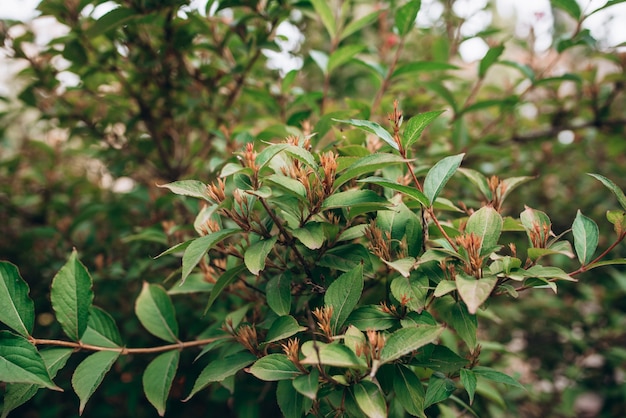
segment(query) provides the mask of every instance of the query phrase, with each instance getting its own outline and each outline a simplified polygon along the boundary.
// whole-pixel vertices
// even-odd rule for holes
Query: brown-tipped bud
[[[385,345],[385,339],[384,335],[371,329],[366,330],[368,341],[370,349],[370,352],[372,359],[380,359],[380,354]]]
[[[332,340],[333,334],[331,325],[331,321],[333,310],[333,306],[326,306],[324,307],[319,307],[314,310],[313,314],[317,320],[317,324],[321,331],[326,336],[329,341]]]
[[[337,167],[337,155],[331,151],[320,156],[320,165],[322,166],[324,174],[324,179],[323,181],[325,194],[328,195],[332,192],[332,187],[335,179]]]
[[[480,278],[483,261],[483,257],[481,257],[482,238],[474,233],[464,234],[457,237],[456,241],[459,246],[466,250],[469,261],[466,265],[465,269],[466,273],[478,278]]]
[[[247,325],[241,325],[237,331],[235,336],[238,342],[254,355],[258,355],[258,339],[256,330],[254,327]]]
[[[281,344],[283,351],[290,361],[301,371],[306,372],[306,369],[302,366],[300,362],[299,355],[300,343],[298,338],[294,338],[288,340],[286,344]]]
[[[218,204],[222,203],[226,199],[225,192],[225,183],[221,178],[217,178],[217,183],[212,183],[207,186],[207,193],[209,197],[213,201]]]
[[[513,257],[517,257],[517,252],[516,245],[513,243],[509,243],[508,246],[511,252]]]
[[[243,162],[244,166],[250,168],[254,171],[258,171],[258,167],[257,167],[255,162],[257,155],[258,154],[254,151],[254,147],[253,143],[247,143],[246,148],[243,154]]]
[[[374,220],[364,231],[365,235],[369,242],[369,247],[371,252],[375,255],[384,260],[389,261],[391,260],[391,255],[387,240],[386,241],[382,230],[380,230],[376,225]]]

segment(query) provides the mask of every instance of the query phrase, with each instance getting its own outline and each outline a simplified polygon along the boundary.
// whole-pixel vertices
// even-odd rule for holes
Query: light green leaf
[[[536,237],[542,242],[547,242],[551,233],[551,222],[548,216],[544,212],[536,210],[526,206],[526,208],[520,215],[520,219],[524,228],[526,231],[532,247],[534,247],[532,237]]]
[[[591,262],[598,245],[599,233],[599,229],[596,223],[591,219],[583,215],[579,209],[577,215],[573,223],[572,228],[574,239],[574,245],[581,265],[585,265]]]
[[[342,185],[351,180],[363,174],[370,173],[388,166],[391,165],[404,163],[408,161],[399,156],[400,155],[385,153],[376,153],[358,159],[348,166],[335,181],[333,185],[333,189],[337,189]]]
[[[348,62],[351,59],[357,54],[365,49],[365,45],[354,44],[341,47],[336,50],[330,55],[328,63],[328,73],[332,73],[333,70]]]
[[[318,222],[309,222],[301,228],[296,229],[292,231],[292,235],[298,239],[303,244],[309,249],[314,250],[321,248],[325,240],[323,224]]]
[[[408,412],[412,415],[425,418],[424,408],[425,394],[423,386],[420,380],[414,372],[406,366],[397,363],[396,367],[396,371],[393,376],[393,388],[397,398],[400,403],[404,408]]]
[[[469,276],[462,272],[456,275],[456,284],[458,292],[462,299],[466,304],[470,314],[475,314],[479,307],[487,300],[497,283],[497,276],[487,276],[479,279]]]
[[[272,250],[279,236],[274,236],[268,239],[259,241],[249,246],[244,255],[244,262],[249,271],[254,275],[258,275],[260,271],[264,270],[267,256]]]
[[[323,210],[346,207],[352,207],[362,205],[376,204],[382,206],[389,203],[386,199],[380,196],[376,193],[370,190],[347,190],[349,191],[335,193],[324,200],[322,207]]]
[[[101,351],[90,355],[79,364],[72,377],[72,386],[80,400],[79,414],[82,415],[87,402],[101,383],[105,376],[121,353],[114,351]]]
[[[379,387],[375,384],[373,382],[364,380],[354,386],[353,389],[354,396],[357,404],[363,413],[369,418],[387,418],[387,408],[384,396]]]
[[[301,418],[304,412],[308,412],[312,405],[312,401],[309,399],[304,397],[296,391],[290,380],[282,380],[278,382],[276,389],[276,396],[278,404],[284,418]]]
[[[436,297],[440,297],[445,295],[457,289],[456,282],[452,280],[441,280],[437,285],[434,292],[434,296]]]
[[[367,305],[358,308],[352,312],[346,321],[346,323],[354,326],[362,331],[366,331],[367,329],[378,330],[382,330],[390,328],[397,324],[397,319],[389,313],[382,311],[379,305]]]
[[[133,9],[124,7],[118,7],[105,14],[96,21],[92,26],[88,28],[84,35],[90,39],[105,33],[110,30],[121,26],[127,23],[137,14]]]
[[[33,301],[29,296],[29,285],[22,279],[16,266],[8,262],[2,261],[0,264],[0,307],[0,321],[16,332],[25,337],[30,336],[34,325],[34,318],[35,314]]]
[[[331,323],[332,329],[336,334],[356,306],[361,296],[364,284],[363,277],[363,267],[360,263],[359,265],[338,277],[335,281],[330,284],[324,296],[324,304],[333,308]]]
[[[67,262],[54,277],[51,289],[51,298],[52,306],[58,320],[67,336],[74,341],[79,341],[88,326],[89,312],[94,296],[91,288],[92,284],[92,280],[84,265],[78,260],[76,250],[74,250]]]
[[[270,354],[260,358],[250,367],[249,372],[259,379],[266,381],[275,381],[287,379],[292,379],[302,373],[288,358],[285,354]]]
[[[264,168],[274,157],[288,147],[288,144],[284,143],[278,144],[273,144],[265,148],[257,154],[255,161],[256,166],[258,166],[260,170]]]
[[[557,278],[562,280],[571,281],[577,281],[577,280],[568,275],[565,271],[557,267],[536,265],[528,269],[524,274],[528,277],[546,278],[548,279]]]
[[[490,48],[480,62],[479,67],[479,77],[484,78],[486,74],[488,69],[496,62],[504,50],[504,46],[505,45],[501,44]]]
[[[610,265],[622,265],[626,264],[626,258],[621,258],[617,259],[600,261],[592,264],[587,265],[585,268],[586,271],[590,270],[594,268]]]
[[[148,400],[155,408],[160,416],[164,416],[166,407],[166,403],[171,386],[177,370],[180,356],[180,351],[176,350],[172,350],[161,354],[150,362],[146,368],[142,378],[143,387],[145,395]]]
[[[408,279],[411,273],[416,264],[416,259],[412,257],[408,257],[400,259],[389,262],[383,259],[381,259],[385,264],[398,272],[402,275],[404,279]]]
[[[164,251],[158,255],[153,258],[155,259],[160,258],[160,257],[171,254],[184,251],[195,239],[192,239],[175,245]]]
[[[62,389],[55,385],[50,378],[49,374],[43,359],[33,344],[23,337],[14,334],[8,331],[0,331],[0,369],[2,372],[0,376],[0,381],[8,383],[27,383],[42,386],[54,390],[62,391]]]
[[[429,125],[440,115],[445,111],[430,111],[413,116],[407,123],[402,138],[402,143],[404,150],[408,149],[417,141],[424,130]]]
[[[135,303],[135,313],[145,329],[155,336],[172,343],[178,341],[178,325],[175,314],[174,307],[166,291],[160,286],[144,282],[142,290]]]
[[[415,27],[415,23],[417,15],[421,6],[421,0],[411,0],[406,3],[397,9],[395,15],[395,25],[398,30],[399,36],[404,36],[409,33],[411,29]]]
[[[240,231],[239,229],[224,229],[193,240],[186,249],[183,255],[182,264],[182,276],[181,280],[183,283],[188,276],[208,251],[215,245],[226,238]]]
[[[460,165],[465,154],[458,154],[458,155],[446,157],[435,164],[428,172],[424,181],[423,190],[429,201],[432,205],[444,186]]]
[[[421,192],[417,189],[413,187],[404,185],[398,183],[381,177],[372,176],[358,181],[360,182],[377,184],[384,187],[400,192],[417,201],[421,204],[429,207],[430,203],[427,197]]]
[[[320,342],[308,341],[303,343],[301,348],[302,354],[306,357],[300,362],[303,364],[330,366],[346,368],[356,368],[365,369],[367,366],[364,359],[356,356],[355,352],[346,346],[338,343],[332,343],[328,344]]]
[[[90,309],[88,325],[81,339],[81,343],[113,348],[122,346],[122,340],[118,329],[113,318],[106,312],[100,308],[93,306]]]
[[[193,180],[180,180],[182,181],[177,181],[166,184],[160,185],[157,184],[157,187],[166,188],[176,194],[184,196],[188,196],[203,199],[207,201],[210,201],[209,197],[207,193],[207,185],[201,181]]]
[[[321,51],[310,49],[309,54],[312,59],[322,71],[323,74],[326,75],[328,74],[328,62],[329,58],[327,54]]]
[[[310,0],[317,14],[320,18],[328,33],[331,39],[334,39],[336,35],[336,23],[334,14],[330,6],[332,4],[324,0]]]
[[[454,70],[460,68],[454,65],[445,62],[427,61],[413,61],[402,65],[399,65],[395,71],[393,72],[392,79],[403,75],[424,72]],[[429,82],[428,88],[432,87]]]
[[[408,308],[419,313],[423,311],[425,304],[427,295],[429,288],[429,280],[427,276],[416,272],[415,274],[396,278],[391,282],[390,289],[393,296],[400,302],[405,303]]]
[[[315,401],[317,397],[317,393],[319,385],[319,372],[317,368],[312,368],[309,374],[296,377],[292,382],[294,389],[298,392],[311,400]]]
[[[576,20],[578,21],[581,16],[581,10],[579,5],[576,0],[553,0],[551,2],[553,6],[560,9],[564,11]]]
[[[611,180],[599,174],[587,173],[589,175],[593,177],[599,181],[613,193],[622,207],[622,209],[626,210],[626,196],[622,190]]]
[[[385,129],[377,123],[365,120],[361,120],[353,119],[348,120],[332,119],[336,122],[345,123],[359,128],[365,131],[376,135],[396,150],[400,149],[399,148],[391,134]]]
[[[289,314],[291,307],[291,283],[288,276],[285,273],[271,278],[266,287],[266,297],[268,306],[278,315],[283,316]]]
[[[273,322],[267,334],[265,343],[269,343],[274,342],[288,338],[294,335],[299,332],[306,330],[306,327],[300,326],[294,317],[287,315],[278,318]]]
[[[523,176],[521,177],[513,177],[502,180],[502,183],[504,191],[499,197],[500,202],[504,202],[504,201],[509,194],[519,186],[527,182],[535,179],[535,177],[527,176]]]
[[[440,373],[437,372],[432,374],[429,380],[427,390],[425,396],[425,403],[424,407],[427,408],[432,405],[447,399],[450,397],[456,388],[455,383]]]
[[[520,383],[508,375],[490,368],[482,366],[475,366],[472,370],[476,376],[480,377],[496,382],[520,388],[521,389],[526,389]]]
[[[249,352],[245,351],[246,352],[240,352],[209,363],[202,371],[195,382],[191,392],[183,401],[186,402],[198,392],[206,387],[211,383],[216,382],[220,382],[227,378],[227,377],[235,375],[238,371],[251,364],[256,360],[255,356]]]
[[[480,255],[484,256],[491,252],[497,245],[503,226],[503,220],[500,214],[491,206],[484,206],[469,217],[466,227],[466,233],[473,233],[481,239],[481,244]]]
[[[476,389],[477,381],[476,376],[473,371],[468,369],[462,368],[460,371],[460,380],[468,394],[469,398],[470,406],[473,402]]]
[[[425,345],[431,343],[437,339],[444,329],[443,327],[428,325],[421,325],[412,327],[399,329],[393,333],[388,337],[380,356],[381,364],[388,363],[416,350]]]
[[[375,11],[357,19],[353,20],[347,24],[341,32],[340,40],[342,40],[355,33],[364,27],[374,22],[378,19],[380,15],[380,11]]]

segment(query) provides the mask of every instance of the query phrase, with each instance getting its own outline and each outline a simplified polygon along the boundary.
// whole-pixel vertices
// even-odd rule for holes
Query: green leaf
[[[330,366],[336,367],[349,368],[365,369],[367,366],[364,359],[356,356],[355,352],[346,346],[338,343],[326,343],[311,341],[304,342],[301,348],[302,354],[306,357],[300,362],[304,364]]]
[[[498,59],[504,51],[504,46],[505,45],[501,44],[490,48],[480,62],[479,67],[479,77],[484,78],[488,70]]]
[[[508,375],[488,367],[480,366],[475,366],[472,370],[476,376],[484,378],[495,382],[502,383],[507,385],[516,387],[525,390],[525,387],[517,381]]]
[[[90,27],[86,30],[85,35],[90,39],[105,33],[110,30],[121,26],[125,24],[133,18],[137,14],[132,8],[119,7],[112,10],[101,17]]]
[[[353,392],[357,404],[363,413],[369,418],[387,418],[387,407],[383,393],[377,385],[370,381],[364,380],[353,386]]]
[[[586,271],[590,270],[594,268],[610,265],[622,265],[626,264],[626,258],[618,258],[620,259],[607,260],[601,261],[587,265],[585,269]]]
[[[264,270],[267,257],[272,250],[278,238],[277,235],[268,239],[259,241],[249,246],[244,255],[244,262],[249,271],[254,275],[258,275],[260,271]]]
[[[72,377],[72,386],[80,400],[79,414],[82,415],[87,402],[101,383],[105,376],[121,353],[114,351],[101,351],[90,355],[77,366]]]
[[[301,228],[296,229],[292,231],[292,235],[298,239],[305,246],[309,249],[314,250],[321,248],[325,240],[323,224],[319,222],[309,222]]]
[[[8,331],[0,331],[0,370],[2,371],[0,381],[8,383],[26,383],[39,385],[54,390],[62,391],[62,389],[56,386],[51,380],[43,359],[33,344],[23,337],[14,334]]]
[[[473,403],[475,392],[476,390],[477,380],[476,376],[472,370],[467,369],[463,368],[464,369],[460,369],[460,380],[466,391],[468,393],[470,405]]]
[[[581,265],[585,265],[591,262],[598,245],[599,233],[599,229],[596,223],[591,219],[583,215],[579,209],[577,215],[573,223],[572,228],[574,239],[574,246]]]
[[[208,251],[215,245],[226,238],[240,231],[239,229],[224,229],[193,240],[186,249],[183,255],[182,264],[182,276],[181,280],[183,284],[188,276]]]
[[[405,150],[410,148],[418,139],[427,126],[433,122],[436,118],[444,112],[443,110],[441,111],[433,111],[422,113],[412,117],[407,123],[403,133],[402,142],[403,147]]]
[[[342,40],[355,33],[366,26],[374,22],[378,19],[380,15],[380,11],[375,11],[357,19],[353,20],[345,26],[341,33],[340,39]]]
[[[160,185],[157,184],[157,187],[166,188],[178,195],[187,196],[203,199],[207,201],[210,201],[209,197],[207,193],[207,185],[201,181],[193,180],[183,180],[181,181],[177,181],[166,184]]]
[[[465,154],[458,154],[458,155],[446,157],[435,164],[428,172],[424,181],[423,190],[432,205],[447,182],[455,172],[460,165]]]
[[[372,176],[358,181],[360,182],[376,184],[402,193],[406,195],[419,202],[421,205],[428,206],[430,205],[428,198],[421,192],[417,189],[413,187],[400,184],[396,182],[380,177],[376,177]]]
[[[302,373],[288,358],[285,354],[270,354],[260,358],[250,367],[249,372],[259,379],[266,381],[275,381],[287,379],[292,379]]]
[[[135,312],[139,320],[145,328],[153,335],[172,343],[178,341],[178,325],[175,314],[174,307],[166,291],[161,286],[144,282],[142,290],[135,303]]]
[[[321,51],[317,51],[317,50],[312,49],[308,52],[310,56],[317,66],[321,69],[323,74],[326,75],[328,74],[328,60],[329,58],[327,54]]]
[[[315,401],[317,397],[317,393],[319,386],[319,372],[317,368],[312,368],[309,374],[304,375],[296,377],[292,382],[294,389],[298,392],[311,400]]]
[[[593,10],[592,12],[587,14],[586,17],[588,17],[598,12],[614,5],[620,4],[625,2],[626,0],[609,0],[602,6],[597,9]]]
[[[355,326],[362,331],[366,331],[367,329],[378,330],[384,330],[392,327],[397,324],[397,319],[389,313],[382,311],[379,305],[367,305],[358,308],[352,312],[346,321],[347,324]]]
[[[430,344],[420,349],[411,362],[411,366],[428,368],[448,375],[459,371],[460,369],[468,364],[468,360],[458,355],[447,347],[440,345]]]
[[[533,69],[529,66],[525,64],[522,64],[518,62],[506,60],[500,60],[498,64],[514,68],[518,70],[527,78],[531,81],[535,81],[535,74]]]
[[[455,66],[446,62],[424,61],[414,61],[401,65],[399,65],[392,75],[392,78],[398,77],[403,75],[416,73],[423,72],[436,71],[455,70],[460,67]]]
[[[411,29],[415,27],[416,18],[421,6],[421,0],[411,0],[406,3],[398,8],[395,15],[395,25],[399,32],[400,36],[404,36],[409,33]]]
[[[365,131],[376,135],[396,150],[400,149],[395,141],[391,134],[385,129],[377,123],[365,120],[361,120],[353,119],[347,120],[333,119],[335,122],[344,123],[357,127]]]
[[[150,362],[146,368],[142,378],[143,387],[145,395],[148,400],[155,408],[160,416],[164,416],[166,407],[166,402],[178,367],[180,355],[180,351],[176,350],[172,350],[161,354]]]
[[[432,374],[429,380],[427,390],[425,396],[425,408],[449,398],[455,390],[456,386],[453,381],[441,374],[436,372]]]
[[[268,283],[266,289],[266,300],[268,305],[276,314],[281,316],[288,315],[291,309],[291,282],[286,274],[282,274],[277,276],[272,277]]]
[[[551,233],[551,222],[548,216],[544,212],[536,210],[526,206],[526,208],[520,215],[520,219],[524,228],[526,231],[532,247],[534,246],[532,237],[536,237],[543,243],[547,242]]]
[[[425,345],[431,343],[437,339],[444,329],[443,327],[428,325],[420,325],[412,327],[400,329],[389,335],[380,356],[381,364],[388,363],[416,350]]]
[[[445,295],[457,289],[456,282],[452,280],[441,280],[437,285],[434,292],[434,296],[436,297],[440,297]]]
[[[335,17],[333,12],[330,7],[330,3],[324,0],[310,0],[317,14],[320,18],[328,33],[331,40],[335,38],[336,34],[336,26]]]
[[[479,307],[487,300],[497,283],[497,276],[488,276],[478,279],[477,279],[462,272],[456,275],[456,284],[458,292],[462,299],[466,304],[470,314],[475,314]]]
[[[424,408],[425,394],[423,386],[420,380],[414,372],[406,366],[397,363],[393,379],[393,389],[399,402],[409,414],[423,418],[425,418]]]
[[[30,383],[6,383],[6,391],[4,395],[4,401],[1,418],[6,418],[10,412],[25,403],[33,397],[42,386]],[[69,348],[51,348],[40,351],[40,354],[46,366],[50,378],[54,378],[59,370],[63,368],[69,358],[74,351]]]
[[[0,264],[0,307],[0,321],[16,332],[25,337],[29,337],[33,329],[35,312],[33,302],[29,295],[29,285],[22,279],[16,266],[8,262],[2,261]]]
[[[485,206],[472,214],[469,218],[466,225],[466,233],[473,233],[481,239],[480,256],[484,256],[492,252],[494,248],[498,245],[498,241],[503,227],[503,220],[500,214],[491,206]]]
[[[528,277],[546,278],[548,279],[557,278],[562,280],[571,281],[577,281],[570,276],[564,271],[557,267],[536,265],[526,270],[524,274]]]
[[[408,161],[399,156],[400,155],[385,153],[376,153],[358,159],[348,166],[345,170],[335,181],[333,185],[333,189],[337,189],[342,185],[351,180],[363,174],[373,172],[391,165],[404,163]]]
[[[352,44],[354,45],[348,45],[339,48],[332,53],[329,58],[328,65],[328,73],[330,73],[335,69],[346,63],[351,59],[357,54],[365,49],[365,45]]]
[[[504,191],[499,197],[500,202],[504,202],[504,201],[509,194],[520,185],[535,179],[535,177],[527,176],[520,177],[513,177],[502,180],[502,187]]]
[[[284,418],[301,418],[304,412],[308,412],[312,405],[312,401],[308,398],[304,398],[301,394],[297,392],[293,386],[291,381],[287,380],[282,380],[278,382],[276,389],[276,396],[279,407],[282,413]]]
[[[400,273],[404,277],[402,278],[408,279],[411,273],[416,264],[416,259],[412,257],[407,257],[400,259],[389,262],[383,259],[381,259],[385,264]]]
[[[551,2],[553,6],[560,9],[564,11],[576,20],[578,21],[581,16],[581,10],[579,5],[576,0],[553,0]]]
[[[198,392],[203,389],[211,383],[216,382],[220,382],[229,377],[235,375],[238,371],[251,364],[256,360],[256,357],[249,352],[240,352],[209,363],[202,371],[195,382],[191,392],[183,401],[186,402]]]
[[[92,280],[84,265],[78,260],[76,251],[74,250],[67,262],[54,277],[51,288],[51,298],[52,306],[58,320],[67,336],[74,341],[80,340],[88,325],[89,312],[94,296],[91,288],[92,284]]]
[[[184,251],[195,239],[192,239],[175,245],[164,251],[158,255],[153,258],[155,259],[160,258],[160,257],[171,254]]]
[[[404,304],[410,309],[419,313],[423,311],[425,304],[427,295],[429,288],[429,278],[425,275],[416,273],[406,277],[396,277],[391,283],[390,288],[391,292],[395,299]]]
[[[324,304],[333,308],[331,323],[332,329],[336,334],[356,306],[361,296],[364,284],[363,277],[363,265],[358,266],[340,276],[333,282],[329,286],[324,296]]]
[[[613,193],[624,210],[626,210],[626,196],[622,190],[611,180],[599,174],[587,173],[589,175],[593,177],[599,181]]]
[[[81,343],[113,348],[122,347],[122,340],[118,329],[112,316],[100,308],[93,306],[90,309],[88,325],[81,339]]]
[[[475,315],[469,313],[466,305],[460,302],[458,302],[449,307],[449,315],[448,319],[449,323],[459,336],[468,346],[471,352],[473,351],[477,345],[477,320]]]
[[[376,204],[380,206],[384,204],[388,204],[387,200],[371,190],[350,190],[343,192],[339,192],[331,195],[322,202],[322,209],[325,210],[337,208],[347,208],[361,205]]]
[[[299,332],[306,330],[306,327],[300,326],[294,317],[287,315],[278,318],[273,322],[267,334],[265,343],[269,343],[285,339],[290,337],[294,335]]]

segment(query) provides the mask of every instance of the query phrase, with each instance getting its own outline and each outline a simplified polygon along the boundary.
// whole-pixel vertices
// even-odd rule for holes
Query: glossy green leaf
[[[202,371],[196,380],[190,394],[183,401],[187,401],[198,392],[206,387],[211,383],[216,382],[220,382],[229,377],[235,375],[238,371],[251,364],[256,360],[255,356],[249,352],[245,351],[246,352],[240,352],[209,363]]]
[[[342,185],[351,180],[361,175],[375,171],[394,164],[400,164],[408,161],[398,155],[386,153],[375,153],[358,159],[348,166],[335,181],[333,185],[333,189],[337,189]]]
[[[354,56],[365,49],[364,45],[355,44],[351,44],[339,48],[332,53],[329,58],[328,65],[328,72],[331,73],[337,68],[345,64],[351,60]]]
[[[395,25],[399,32],[400,36],[404,36],[409,33],[411,29],[415,27],[416,23],[415,23],[417,15],[421,6],[421,0],[411,0],[406,3],[397,9],[395,15]]]
[[[402,145],[405,150],[410,148],[419,138],[422,133],[437,117],[441,115],[444,111],[431,111],[415,115],[409,119],[404,130],[402,138]]]
[[[122,340],[117,326],[112,316],[100,308],[93,306],[90,309],[88,325],[81,339],[81,343],[95,345],[102,347],[108,347],[113,348],[122,346]]]
[[[487,276],[479,279],[469,276],[464,273],[459,273],[456,277],[456,284],[458,292],[462,299],[466,304],[470,314],[475,314],[480,306],[487,300],[497,283],[497,276]]]
[[[349,191],[335,193],[324,200],[322,204],[322,209],[326,210],[331,209],[352,207],[360,205],[377,204],[378,206],[386,204],[387,200],[371,190],[347,190]]]
[[[144,282],[141,292],[136,301],[135,306],[135,312],[139,320],[147,331],[153,335],[172,343],[178,341],[178,325],[173,305],[166,291],[161,286]]]
[[[472,370],[467,369],[463,368],[464,369],[460,369],[460,380],[467,393],[468,393],[470,405],[473,403],[475,393],[477,384],[477,380],[476,376]]]
[[[260,358],[250,367],[249,372],[259,379],[266,381],[275,381],[287,379],[292,379],[302,373],[288,358],[285,354],[270,354]]]
[[[16,266],[8,262],[2,261],[0,264],[0,307],[0,321],[16,332],[25,337],[29,337],[33,329],[35,312],[33,300],[29,297],[29,285],[22,279]]]
[[[399,148],[391,134],[385,129],[377,123],[365,120],[361,120],[353,119],[347,120],[333,119],[335,122],[344,123],[357,127],[367,132],[374,134],[391,146],[393,149],[398,150]]]
[[[50,389],[63,391],[54,384],[50,378],[49,374],[43,359],[33,344],[23,337],[14,334],[8,331],[0,331],[0,369],[2,372],[0,376],[0,381],[8,383],[29,383],[45,387]]]
[[[381,364],[388,363],[398,359],[403,356],[416,350],[423,346],[436,340],[443,331],[443,327],[428,325],[414,326],[416,327],[403,328],[396,331],[389,335],[380,356]]]
[[[182,262],[182,276],[181,280],[184,284],[185,280],[207,252],[215,245],[226,238],[240,231],[237,229],[224,229],[196,239],[191,242],[184,252]]]
[[[464,154],[458,154],[458,155],[446,157],[435,164],[428,172],[424,181],[423,187],[424,193],[427,197],[432,205],[445,185],[459,167],[464,156]]]
[[[299,393],[308,398],[312,400],[316,400],[319,386],[319,372],[317,368],[312,368],[309,374],[299,376],[293,379],[292,383],[295,390]]]
[[[317,14],[320,18],[329,35],[331,39],[334,39],[336,35],[336,27],[335,16],[331,8],[331,3],[324,0],[310,0]]]
[[[479,77],[484,78],[488,70],[498,59],[504,51],[504,46],[505,45],[501,44],[490,48],[480,62],[479,67]]]
[[[408,308],[419,313],[423,311],[426,301],[426,297],[429,290],[429,280],[427,276],[417,272],[414,274],[395,278],[391,283],[390,288],[392,295],[399,301]]]
[[[488,367],[480,366],[475,366],[472,370],[476,376],[493,381],[498,383],[502,383],[507,385],[516,387],[522,389],[526,389],[519,382],[508,375]]]
[[[138,14],[133,9],[124,7],[117,7],[101,17],[90,27],[86,30],[85,36],[92,38],[103,34],[110,30],[124,25]]]
[[[626,210],[626,196],[622,190],[611,180],[601,175],[597,174],[587,173],[589,175],[593,177],[599,181],[613,193],[622,207],[622,209]]]
[[[90,355],[81,362],[76,368],[72,377],[72,386],[80,400],[79,414],[82,415],[87,402],[101,383],[112,366],[119,356],[120,353],[115,351],[101,351]]]
[[[481,239],[480,255],[484,256],[492,252],[494,247],[496,247],[503,227],[503,220],[500,214],[491,206],[484,206],[470,216],[467,222],[465,232],[469,234],[472,233]]]
[[[276,394],[277,402],[284,418],[301,418],[304,412],[306,412],[312,407],[312,401],[299,393],[293,386],[291,381],[287,380],[282,380],[278,382],[276,389]]]
[[[393,378],[393,389],[400,403],[409,414],[423,418],[426,417],[424,410],[425,392],[421,381],[413,371],[404,365],[397,364]]]
[[[244,255],[244,262],[249,271],[254,275],[258,275],[260,271],[264,270],[267,257],[272,250],[278,238],[277,235],[270,238],[256,242],[248,247]]]
[[[363,266],[359,265],[351,270],[343,274],[330,284],[324,296],[324,304],[333,308],[331,323],[332,330],[337,333],[348,317],[356,306],[361,296],[364,284],[363,277]]]
[[[475,315],[469,313],[465,303],[458,302],[451,306],[450,307],[449,316],[448,318],[449,324],[457,333],[462,340],[467,344],[472,352],[477,345],[477,320]]]
[[[379,305],[365,305],[367,306],[362,306],[352,312],[346,321],[346,323],[354,326],[362,331],[366,331],[367,329],[378,330],[384,330],[392,327],[397,324],[397,319],[389,313],[382,311]]]
[[[573,223],[572,228],[574,239],[574,246],[581,265],[585,265],[591,262],[598,245],[599,235],[599,229],[596,223],[591,219],[583,215],[579,209],[577,215]]]
[[[143,389],[147,399],[155,408],[160,416],[164,416],[166,407],[166,402],[178,367],[180,355],[180,351],[176,350],[172,350],[161,354],[152,360],[145,369],[142,379]]]
[[[387,418],[387,407],[383,393],[377,385],[370,381],[364,380],[354,386],[353,389],[354,396],[357,404],[363,413],[369,418]]]
[[[178,195],[187,196],[203,199],[207,201],[210,201],[209,197],[207,193],[207,185],[201,181],[193,180],[182,180],[156,186],[163,188],[166,188]]]
[[[581,10],[579,5],[576,0],[552,0],[551,2],[553,6],[560,9],[564,11],[576,20],[579,20],[581,16]]]
[[[271,278],[266,287],[266,300],[268,305],[276,314],[281,316],[288,315],[291,309],[291,283],[287,274],[281,274]]]
[[[299,332],[306,330],[306,327],[300,326],[294,317],[287,315],[277,318],[272,324],[266,335],[266,343],[274,342],[288,338],[294,335]]]
[[[329,344],[320,342],[308,341],[303,343],[301,348],[302,354],[306,357],[300,362],[303,364],[330,366],[348,368],[354,368],[365,369],[367,366],[364,359],[356,356],[355,352],[346,346],[338,343],[331,343]]]
[[[292,235],[300,241],[303,245],[312,250],[316,250],[322,247],[325,239],[323,224],[318,222],[309,222],[301,228],[296,229],[292,231]]]
[[[362,182],[376,184],[397,191],[406,195],[417,201],[421,204],[425,206],[429,206],[430,204],[429,199],[421,192],[417,189],[413,187],[404,185],[398,183],[381,177],[376,177],[372,176],[358,181]]]
[[[67,262],[59,271],[55,276],[52,283],[50,295],[53,309],[60,324],[63,330],[68,337],[75,341],[79,341],[88,326],[89,312],[94,296],[91,288],[92,284],[92,280],[84,265],[78,260],[76,251],[74,250]]]
[[[440,373],[433,373],[429,380],[425,396],[425,408],[449,398],[455,390],[456,386],[454,382]]]

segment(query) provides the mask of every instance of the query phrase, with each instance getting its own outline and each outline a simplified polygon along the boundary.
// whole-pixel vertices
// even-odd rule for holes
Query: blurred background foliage
[[[170,258],[152,260],[158,253],[192,235],[197,203],[165,192],[155,185],[184,178],[210,182],[247,142],[274,141],[289,135],[310,135],[315,150],[331,150],[338,144],[366,144],[373,151],[382,146],[376,139],[334,123],[332,119],[369,119],[388,126],[387,115],[397,98],[406,118],[425,111],[447,110],[418,141],[419,165],[429,165],[446,155],[467,152],[462,166],[500,177],[537,176],[506,202],[508,214],[516,217],[527,205],[549,213],[556,234],[567,231],[578,209],[599,222],[603,247],[612,241],[611,225],[604,220],[606,210],[618,208],[609,192],[583,173],[598,172],[626,188],[626,51],[602,38],[596,39],[586,24],[604,4],[560,0],[537,12],[532,2],[508,15],[490,1],[424,0],[416,23],[407,17],[405,34],[394,29],[393,20],[402,19],[402,1],[307,1],[277,0],[209,1],[199,6],[183,0],[43,0],[37,9],[42,15],[31,23],[7,20],[0,22],[0,40],[6,65],[18,71],[2,99],[0,118],[0,257],[18,265],[36,302],[38,335],[57,335],[46,296],[51,279],[74,246],[96,280],[98,304],[114,315],[130,345],[151,345],[150,337],[139,328],[132,306],[143,280],[170,283],[179,265]],[[492,303],[492,314],[482,319],[483,357],[520,378],[530,391],[492,390],[476,401],[480,416],[567,417],[626,417],[626,272],[622,269],[598,269],[581,276],[580,283],[562,285],[557,296],[536,291],[514,303],[504,298]],[[109,416],[110,406],[128,416],[154,416],[141,391],[139,374],[150,359],[131,357],[122,362],[92,400],[89,416]],[[169,407],[171,415],[270,416],[276,409],[272,398],[259,407],[257,389],[236,392],[243,399],[232,399],[225,388],[179,403],[190,384],[181,378],[175,384]],[[179,318],[187,318],[185,332],[190,337],[219,322],[241,300],[222,301],[211,317],[199,317],[204,300],[187,294],[175,300]],[[43,393],[16,412],[25,417],[75,416],[75,403],[60,393]],[[480,199],[464,177],[456,175],[448,186],[448,199],[470,205]],[[567,267],[570,260],[558,255],[555,262]],[[52,25],[36,32],[36,20]],[[624,6],[610,0],[605,11]]]

